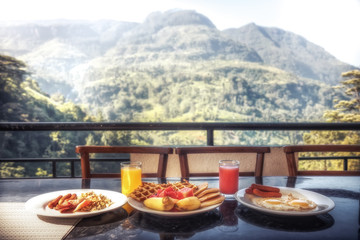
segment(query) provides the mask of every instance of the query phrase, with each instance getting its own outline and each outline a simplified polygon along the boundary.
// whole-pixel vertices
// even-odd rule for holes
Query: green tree
[[[334,110],[329,110],[325,112],[323,116],[326,122],[360,122],[360,70],[355,70],[343,73],[342,77],[346,79],[340,83],[343,85],[335,87],[343,89],[345,93],[349,98],[346,100],[335,100]],[[303,139],[305,144],[349,144],[353,145],[360,144],[360,132],[356,131],[313,131],[304,134]],[[359,164],[352,160],[349,164],[349,169],[359,169]],[[353,156],[360,155],[357,153],[334,153],[328,155],[337,155],[342,156],[349,155]],[[314,156],[320,156],[317,153],[308,154]]]
[[[326,122],[360,122],[360,70],[347,71],[341,75],[347,80],[342,81],[342,86],[335,87],[344,89],[345,94],[350,97],[346,100],[336,101],[335,109],[326,111],[323,116]],[[360,144],[360,133],[355,131],[312,131],[309,133],[304,134],[304,142],[307,144]]]

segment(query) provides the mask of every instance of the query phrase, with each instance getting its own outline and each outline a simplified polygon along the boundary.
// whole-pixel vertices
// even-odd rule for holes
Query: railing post
[[[71,171],[71,177],[74,178],[75,176],[74,162],[76,161],[72,160],[70,161]]]
[[[210,146],[214,146],[214,129],[207,129],[207,145]]]
[[[52,172],[53,178],[56,178],[57,177],[56,170],[56,161],[54,160],[52,160]]]
[[[344,171],[347,171],[348,169],[348,158],[345,157],[344,160]]]

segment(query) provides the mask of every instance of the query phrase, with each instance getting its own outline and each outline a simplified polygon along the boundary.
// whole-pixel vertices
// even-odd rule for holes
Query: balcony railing
[[[28,123],[20,122],[2,122],[0,125],[0,131],[158,131],[175,130],[179,131],[192,130],[204,130],[207,134],[207,145],[211,146],[214,145],[214,130],[221,130],[225,131],[230,130],[242,130],[246,131],[255,130],[265,130],[288,131],[315,130],[332,130],[336,131],[343,130],[351,130],[360,131],[360,123],[263,123],[261,122],[245,123],[217,122],[219,123],[210,122],[188,123],[181,122],[167,123],[117,123],[111,123],[107,122],[97,123],[73,122],[66,123],[35,122]]]
[[[234,130],[252,131],[256,130],[283,131],[301,131],[308,130],[331,131],[360,131],[360,123],[263,123],[259,122],[251,123],[235,123],[221,122],[217,123],[211,122],[187,123],[180,122],[168,123],[114,123],[104,122],[100,123],[70,122],[2,122],[0,125],[0,131],[87,131],[162,131],[173,130],[177,131],[200,130],[206,131],[207,146],[214,146],[214,131],[219,130],[223,131]],[[70,162],[70,177],[77,177],[75,174],[75,163],[81,161],[76,158],[0,158],[0,162],[51,162],[52,177],[61,177],[56,172],[57,163],[62,162]],[[348,156],[344,157],[314,157],[316,158],[302,157],[298,160],[319,160],[342,159],[344,162],[344,171],[347,171],[348,159],[360,159],[360,157],[351,157]],[[107,159],[113,161],[123,161],[128,159],[126,156],[125,158]]]

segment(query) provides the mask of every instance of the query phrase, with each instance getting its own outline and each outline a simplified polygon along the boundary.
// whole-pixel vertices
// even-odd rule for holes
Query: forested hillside
[[[202,121],[249,122],[260,121],[277,122],[320,121],[324,111],[332,108],[334,99],[346,97],[341,91],[332,88],[333,84],[340,81],[342,72],[352,67],[340,62],[326,52],[320,47],[308,42],[300,36],[278,29],[261,27],[254,24],[247,25],[235,30],[219,31],[207,17],[194,11],[168,11],[163,13],[154,13],[148,16],[143,23],[131,23],[111,21],[88,22],[84,21],[64,21],[0,27],[0,41],[1,51],[18,56],[26,62],[32,79],[37,81],[42,91],[47,93],[53,103],[58,98],[69,106],[68,99],[87,107],[90,114],[103,121],[137,122]],[[275,137],[269,132],[244,135],[234,132],[219,136],[219,143],[264,144],[279,144],[290,141],[296,142],[302,140],[301,135],[291,136],[278,133]],[[180,136],[176,133],[171,134],[167,132],[135,137],[132,141],[155,144],[204,144],[203,137]],[[22,120],[8,116],[7,120],[12,121]],[[44,117],[38,121],[50,121]]]
[[[249,47],[255,50],[263,60],[266,65],[276,67],[299,76],[311,79],[325,83],[329,85],[337,85],[341,79],[341,72],[346,72],[355,68],[347,64],[341,62],[333,56],[320,47],[308,41],[304,38],[291,32],[287,32],[281,29],[264,27],[252,23],[237,29],[228,29],[223,31],[224,34],[234,40],[244,43]]]
[[[349,101],[349,96],[341,89],[333,87],[342,81],[341,73],[357,68],[337,60],[323,49],[300,36],[277,28],[270,28],[249,24],[238,28],[221,31],[205,16],[194,11],[168,11],[150,14],[143,23],[134,23],[111,21],[62,21],[0,26],[0,61],[0,121],[41,122],[73,122],[100,121],[133,122],[314,122],[328,121],[324,113],[335,108],[334,101]],[[202,145],[206,143],[205,132],[186,132],[165,131],[160,132],[12,132],[0,133],[0,157],[74,157],[74,145],[86,144],[107,145]],[[237,131],[216,131],[215,136],[215,145],[277,145],[303,143],[303,132]],[[48,175],[44,166],[34,170],[30,167],[22,168],[16,165],[2,164],[2,175],[29,175],[28,170],[40,175]],[[306,135],[306,141],[313,138]]]
[[[24,63],[12,57],[0,55],[0,121],[27,122],[77,122],[96,121],[94,117],[89,116],[83,108],[68,101],[64,101],[64,97],[60,95],[55,95],[51,97],[40,90],[36,81],[32,79],[28,72]],[[130,144],[127,134],[85,132],[0,132],[0,154],[1,158],[37,158],[41,157],[50,158],[54,158],[58,157],[62,158],[75,156],[75,145],[97,143],[102,144],[115,142],[125,144]],[[1,177],[11,177],[38,176],[50,176],[47,171],[51,171],[50,165],[42,163],[37,165],[29,163],[0,163],[0,173]],[[58,175],[69,175],[68,163],[64,163],[63,167],[58,168]],[[99,166],[100,170],[103,168]]]
[[[82,88],[88,84],[93,85],[95,80],[102,86],[103,75],[114,75],[115,69],[123,69],[130,74],[127,81],[132,81],[138,70],[150,71],[157,75],[156,70],[171,70],[174,65],[191,74],[200,67],[204,72],[209,65],[215,68],[229,64],[230,69],[237,62],[250,62],[277,68],[293,74],[298,78],[307,78],[330,86],[337,85],[341,79],[341,73],[355,68],[336,59],[322,48],[293,33],[276,28],[261,27],[255,24],[249,24],[238,28],[221,31],[205,16],[194,11],[182,10],[152,13],[141,23],[120,22],[110,20],[94,21],[72,21],[68,20],[44,22],[37,22],[0,26],[0,53],[16,57],[26,62],[32,74],[33,78],[37,80],[42,90],[49,94],[58,92],[75,102],[83,103],[85,97],[82,93]],[[251,77],[245,81],[252,81]],[[198,66],[192,69],[193,64]]]

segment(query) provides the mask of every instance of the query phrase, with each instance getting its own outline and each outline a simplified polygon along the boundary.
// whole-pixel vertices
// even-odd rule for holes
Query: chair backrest
[[[128,153],[151,154],[159,154],[158,168],[156,173],[143,173],[142,176],[145,177],[166,177],[166,171],[168,159],[168,154],[173,154],[173,148],[165,147],[126,146],[76,146],[75,152],[80,154],[81,159],[82,179],[89,178],[100,178],[115,177],[119,177],[122,175],[119,173],[91,173],[90,166],[90,162],[89,153]]]
[[[239,175],[244,176],[262,176],[263,165],[264,159],[264,154],[270,152],[270,147],[262,147],[240,146],[203,146],[201,147],[179,147],[175,149],[175,153],[179,155],[181,174],[182,178],[187,178],[197,176],[218,176],[219,172],[190,172],[189,168],[189,164],[188,155],[193,154],[207,154],[228,153],[256,153],[256,158],[255,169],[250,172],[239,172]]]
[[[296,154],[300,152],[360,152],[360,145],[293,145],[289,146],[284,146],[283,149],[286,155],[287,161],[288,166],[289,176],[308,175],[324,175],[337,176],[335,175],[342,176],[356,176],[360,175],[360,171],[303,171],[299,171],[296,162]]]

